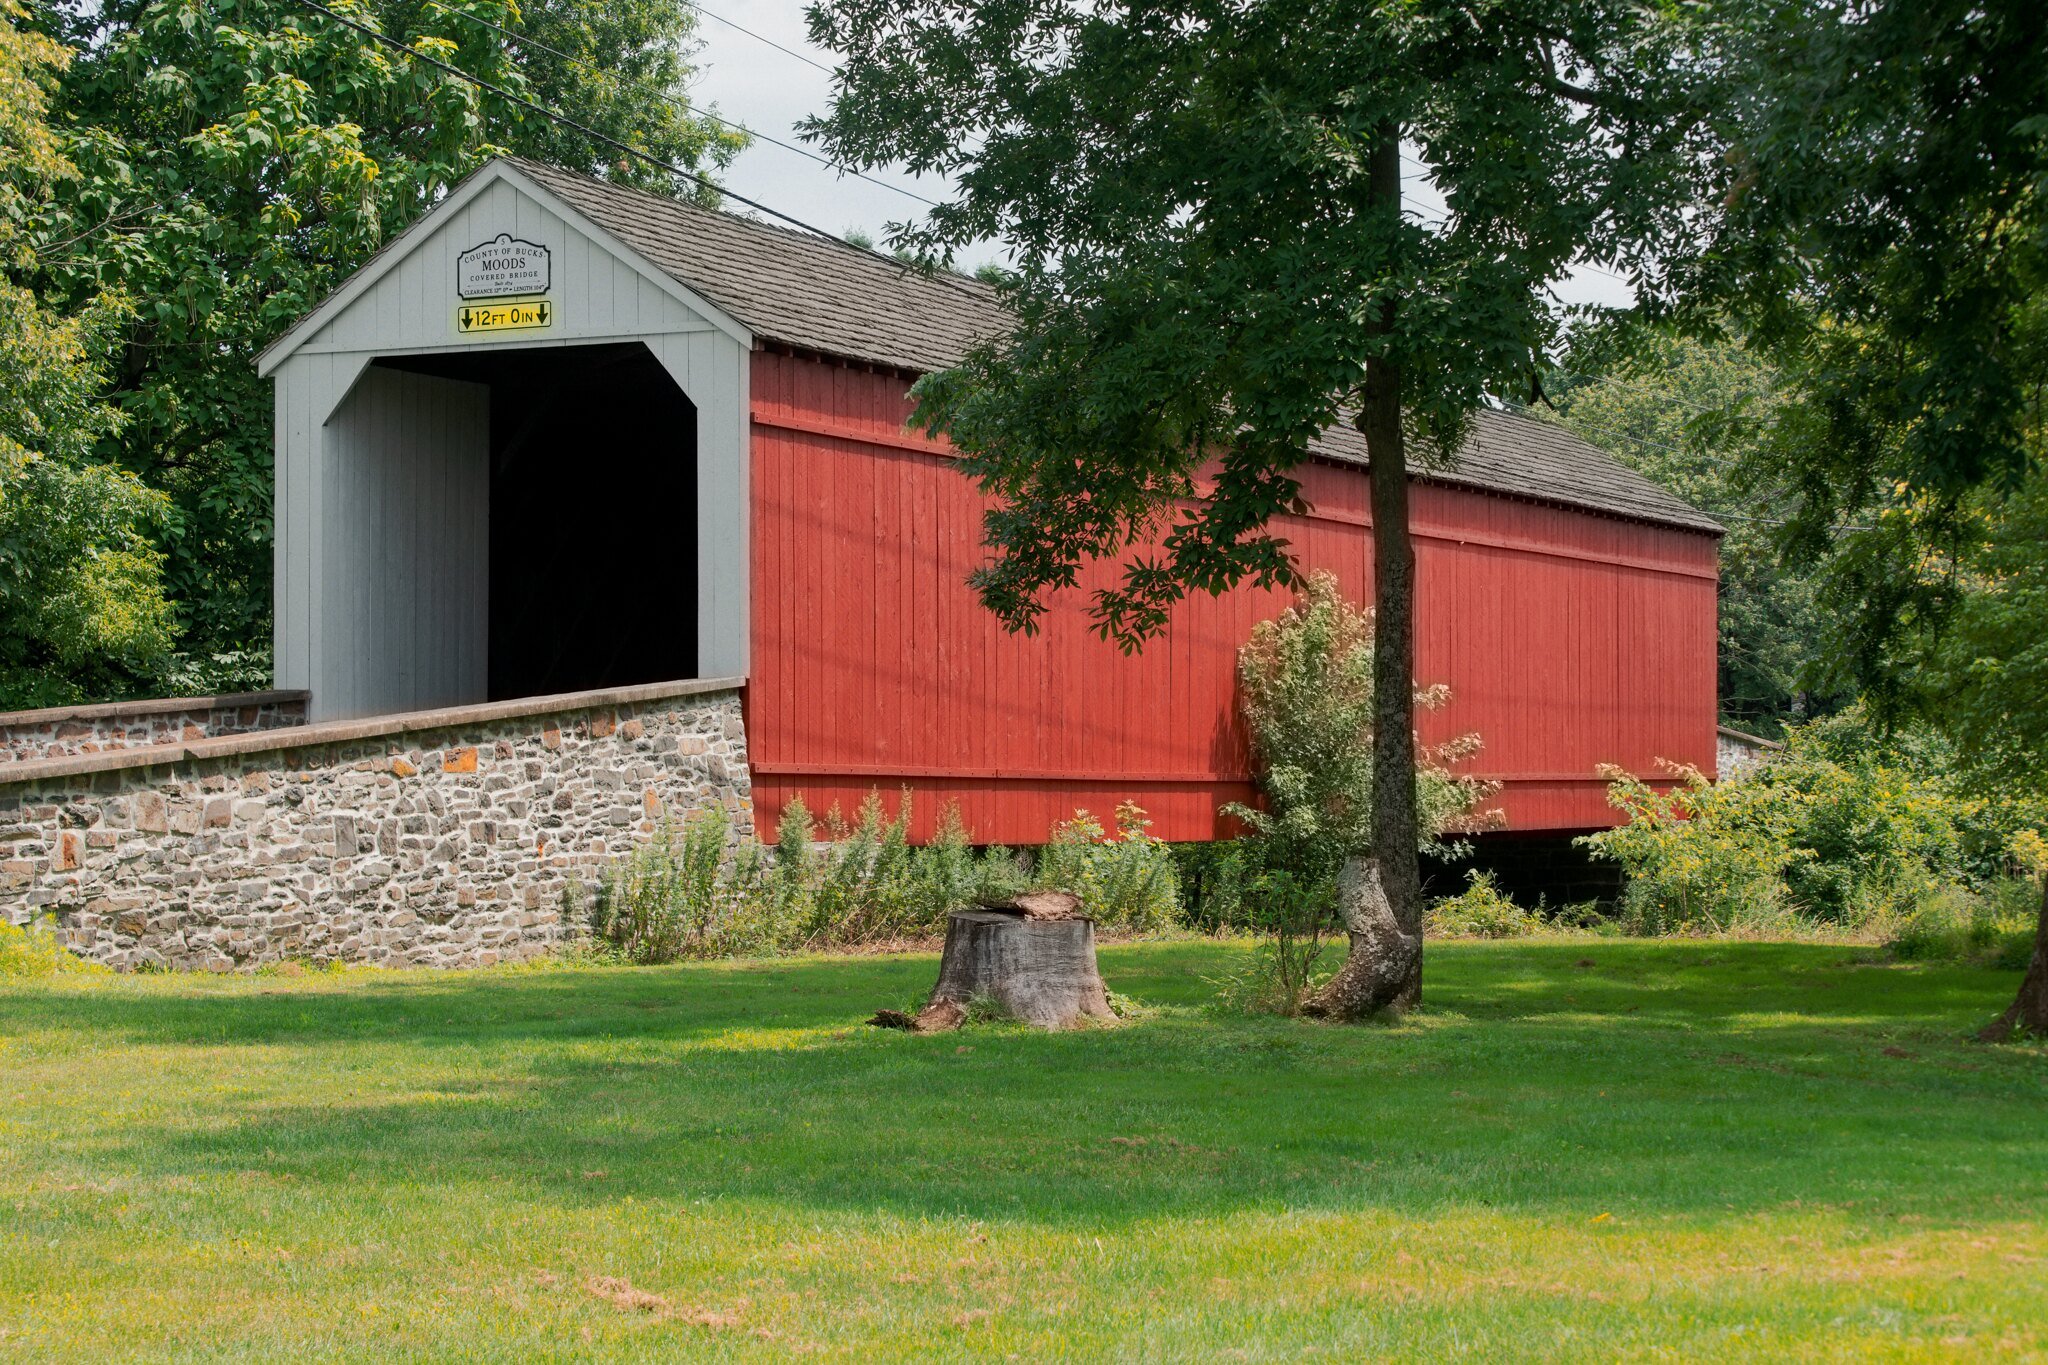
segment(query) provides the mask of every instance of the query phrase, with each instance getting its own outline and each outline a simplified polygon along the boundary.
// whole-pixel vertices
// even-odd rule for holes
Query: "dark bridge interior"
[[[387,358],[378,364],[490,386],[489,697],[493,700],[688,678],[697,675],[696,409],[644,345],[636,342]]]

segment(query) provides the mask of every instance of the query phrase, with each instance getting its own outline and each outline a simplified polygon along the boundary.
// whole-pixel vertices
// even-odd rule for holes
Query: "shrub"
[[[1263,808],[1232,803],[1223,809],[1263,844],[1259,862],[1333,889],[1342,862],[1370,847],[1374,687],[1372,613],[1347,603],[1333,574],[1321,571],[1311,577],[1301,598],[1274,620],[1259,623],[1240,655],[1241,706],[1256,760]],[[1475,809],[1499,787],[1449,772],[1452,764],[1479,751],[1478,737],[1470,735],[1419,752],[1417,778],[1418,824],[1424,851],[1450,852],[1445,835],[1493,823],[1498,814]],[[1449,702],[1448,688],[1418,688],[1416,706],[1433,711]]]
[[[888,927],[903,916],[898,884],[910,855],[906,820],[886,816],[878,792],[870,792],[850,826],[835,807],[827,814],[826,831],[828,842],[811,861],[807,886],[791,893],[801,907],[798,936],[804,947],[844,945],[883,935]]]
[[[1609,768],[1609,801],[1627,817],[1622,825],[1580,840],[1595,856],[1619,863],[1629,876],[1620,907],[1623,926],[1636,933],[1763,931],[1812,926],[1878,930],[1909,917],[1932,898],[1989,884],[2003,871],[2002,807],[1962,792],[1942,744],[1927,735],[1880,736],[1854,711],[1788,731],[1786,750],[1741,781],[1713,784],[1695,770],[1674,766],[1671,789],[1664,791]]]
[[[955,804],[943,806],[933,840],[920,848],[908,843],[913,797],[906,789],[897,819],[887,816],[877,793],[870,793],[850,826],[836,811],[828,815],[826,831],[831,841],[819,850],[810,850],[811,826],[800,802],[793,802],[778,833],[778,847],[802,842],[806,851],[797,859],[780,858],[770,877],[779,901],[794,907],[800,942],[810,948],[941,934],[951,911],[1021,889],[1025,881],[1013,855],[998,847],[976,854]],[[788,831],[792,815],[803,824],[799,832]]]
[[[1628,817],[1622,825],[1581,840],[1596,856],[1620,863],[1628,878],[1620,902],[1619,921],[1626,932],[1645,935],[1726,930],[1780,913],[1785,892],[1781,872],[1789,856],[1783,831],[1774,827],[1765,803],[1751,805],[1739,830],[1728,830],[1719,819],[1728,787],[1711,787],[1697,772],[1685,771],[1669,792],[1661,793],[1624,773],[1609,768],[1609,801]]]
[[[1948,887],[1924,900],[1900,920],[1888,938],[1886,948],[1899,959],[1931,961],[1973,961],[2004,970],[2024,971],[2032,951],[2040,894],[2038,883],[2029,878],[2001,878],[1977,893]]]
[[[1167,844],[1149,834],[1150,823],[1142,807],[1128,800],[1115,809],[1116,835],[1110,836],[1087,810],[1077,810],[1073,818],[1056,826],[1039,856],[1034,879],[1036,885],[1073,892],[1081,898],[1085,912],[1103,927],[1134,931],[1152,930],[1174,923],[1179,907],[1174,860]]]
[[[704,811],[675,826],[664,824],[651,842],[618,861],[602,877],[585,917],[595,942],[606,951],[640,964],[756,952],[849,947],[940,935],[951,912],[1039,885],[1075,891],[1097,922],[1117,930],[1151,930],[1174,922],[1178,907],[1173,859],[1167,844],[1151,836],[1143,810],[1130,802],[1117,810],[1118,831],[1110,837],[1085,810],[1055,828],[1031,878],[1011,851],[1000,846],[977,851],[955,805],[942,807],[933,839],[920,847],[910,844],[913,796],[906,789],[898,815],[892,818],[872,792],[850,822],[835,807],[821,827],[798,797],[782,813],[772,856],[747,841],[734,845],[723,811]]]
[[[1489,873],[1472,868],[1466,872],[1467,888],[1458,895],[1440,898],[1431,905],[1425,915],[1425,933],[1435,937],[1500,939],[1528,935],[1544,927],[1539,916],[1523,908],[1501,891]]]
[[[764,892],[769,898],[778,925],[793,926],[803,923],[809,915],[811,882],[815,874],[815,823],[801,795],[794,795],[786,804],[777,824],[774,859],[766,875]]]
[[[1249,928],[1244,906],[1245,886],[1256,873],[1256,854],[1253,842],[1242,838],[1199,843],[1169,844],[1178,894],[1180,923],[1207,932]]]
[[[32,926],[17,926],[0,919],[0,978],[37,978],[61,975],[100,975],[109,971],[104,965],[76,955],[61,945],[54,937]]]
[[[1232,803],[1222,809],[1249,831],[1232,853],[1211,854],[1201,861],[1200,916],[1208,927],[1244,927],[1267,936],[1246,977],[1225,986],[1226,995],[1239,1006],[1294,1013],[1323,942],[1338,930],[1337,880],[1346,860],[1369,850],[1372,824],[1373,616],[1345,601],[1334,574],[1313,574],[1299,599],[1275,620],[1259,623],[1240,655],[1240,702],[1256,762],[1260,807]],[[1458,851],[1449,836],[1498,822],[1498,814],[1477,809],[1498,785],[1452,774],[1451,765],[1478,752],[1478,737],[1470,735],[1419,752],[1416,772],[1419,840],[1422,850],[1445,855]],[[1417,707],[1437,710],[1449,701],[1446,687],[1416,689]]]
[[[1567,930],[1596,930],[1613,923],[1610,916],[1599,901],[1590,899],[1562,904],[1546,914],[1544,904],[1539,897],[1538,915],[1554,927]]]

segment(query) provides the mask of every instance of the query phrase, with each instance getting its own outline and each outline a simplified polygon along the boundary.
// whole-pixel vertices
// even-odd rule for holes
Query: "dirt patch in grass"
[[[710,1329],[723,1329],[739,1326],[746,1305],[742,1300],[731,1313],[685,1305],[679,1307],[666,1297],[636,1287],[627,1278],[612,1276],[588,1276],[580,1283],[584,1292],[626,1313],[647,1315],[663,1321],[673,1321]]]

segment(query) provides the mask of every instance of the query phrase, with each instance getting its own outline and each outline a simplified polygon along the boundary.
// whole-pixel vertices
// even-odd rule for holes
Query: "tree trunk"
[[[1085,1019],[1114,1020],[1097,967],[1092,921],[1086,918],[1037,919],[1013,912],[979,909],[951,913],[937,986],[913,1027],[926,1032],[956,1026],[964,1019],[969,1005],[979,997],[994,1001],[1007,1014],[1037,1026],[1055,1030],[1074,1026]]]
[[[1997,1042],[2008,1040],[2018,1029],[2037,1036],[2048,1036],[2048,875],[2042,878],[2042,896],[2033,949],[2027,970],[2013,1004],[1997,1019],[1980,1031],[1977,1036],[1980,1041]]]
[[[1357,857],[1347,859],[1339,876],[1339,906],[1349,937],[1351,951],[1337,974],[1302,1005],[1304,1015],[1356,1021],[1382,1012],[1403,1012],[1419,1002],[1421,934],[1402,925],[1383,888],[1380,869],[1375,861]]]
[[[1358,427],[1367,441],[1374,563],[1375,613],[1372,851],[1370,868],[1347,866],[1340,880],[1340,902],[1350,939],[1350,954],[1334,978],[1305,1005],[1305,1012],[1353,1021],[1387,1010],[1406,1010],[1420,1003],[1422,980],[1421,900],[1415,779],[1414,702],[1414,553],[1409,521],[1408,470],[1402,419],[1402,377],[1398,365],[1383,357],[1368,358]],[[1400,207],[1399,129],[1389,122],[1377,132],[1371,154],[1371,197],[1376,207],[1397,215]],[[1396,304],[1388,300],[1374,326],[1381,334],[1393,331]]]

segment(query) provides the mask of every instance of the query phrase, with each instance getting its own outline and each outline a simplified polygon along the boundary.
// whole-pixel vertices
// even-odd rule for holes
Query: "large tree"
[[[1643,289],[1648,311],[1709,330],[1731,316],[1780,374],[1779,409],[1755,458],[1790,519],[1784,546],[1798,560],[1821,564],[1820,599],[1834,625],[1828,654],[1889,715],[1917,702],[1996,770],[1994,749],[2033,752],[2023,726],[1974,726],[1973,715],[2048,716],[2040,672],[2025,652],[2032,566],[2047,552],[2021,491],[2039,474],[2042,405],[2048,378],[2048,8],[2038,0],[1742,0],[1719,10],[1712,59],[1727,92],[1714,109],[1715,155],[1700,160],[1699,211]],[[1957,695],[1992,677],[2006,695],[1959,705]],[[1960,654],[1941,642],[1959,628],[1980,646]]]
[[[408,55],[431,56],[686,168],[722,166],[742,142],[678,103],[689,80],[694,12],[681,0],[543,0],[527,9],[505,0],[337,0],[330,8],[399,41],[397,50],[291,0],[46,0],[35,22],[78,52],[54,97],[53,114],[79,172],[44,202],[33,231],[42,251],[38,282],[52,299],[76,306],[105,290],[122,292],[135,306],[118,351],[113,396],[127,423],[102,449],[175,499],[165,539],[170,584],[193,650],[227,658],[220,684],[268,676],[272,404],[253,355],[494,150],[515,151],[677,193],[699,189]]]
[[[1004,243],[1014,272],[1000,285],[1016,326],[918,387],[917,421],[948,435],[997,505],[985,523],[992,559],[975,577],[984,602],[1012,627],[1026,629],[1090,559],[1121,561],[1122,573],[1091,605],[1100,631],[1133,646],[1161,628],[1184,593],[1299,581],[1296,561],[1271,520],[1303,505],[1294,471],[1318,430],[1355,422],[1369,445],[1376,633],[1372,849],[1343,904],[1353,951],[1316,1006],[1352,1018],[1420,999],[1421,955],[1414,732],[1414,555],[1408,528],[1409,468],[1446,459],[1489,394],[1527,398],[1558,327],[1547,290],[1582,256],[1631,267],[1677,225],[1690,125],[1672,116],[1667,87],[1689,69],[1677,8],[1612,0],[822,0],[811,9],[812,38],[843,56],[829,113],[812,128],[837,158],[861,169],[893,162],[955,178],[957,196],[890,240],[934,262],[980,238]],[[1429,177],[1449,212],[1431,220],[1404,201],[1403,180]]]
[[[1897,699],[1902,650],[1955,606],[1954,582],[1918,571],[1930,552],[1956,549],[1975,492],[2016,487],[2030,461],[2026,431],[2046,378],[2042,295],[2048,276],[2048,9],[2032,0],[1863,0],[1843,5],[1797,0],[1744,0],[1721,9],[1714,54],[1724,93],[1714,109],[1715,155],[1701,159],[1700,206],[1644,288],[1646,312],[1711,332],[1731,318],[1779,375],[1778,413],[1752,457],[1790,523],[1783,544],[1795,559],[1828,565],[1821,594],[1839,626],[1831,647],[1847,677],[1882,702]]]

